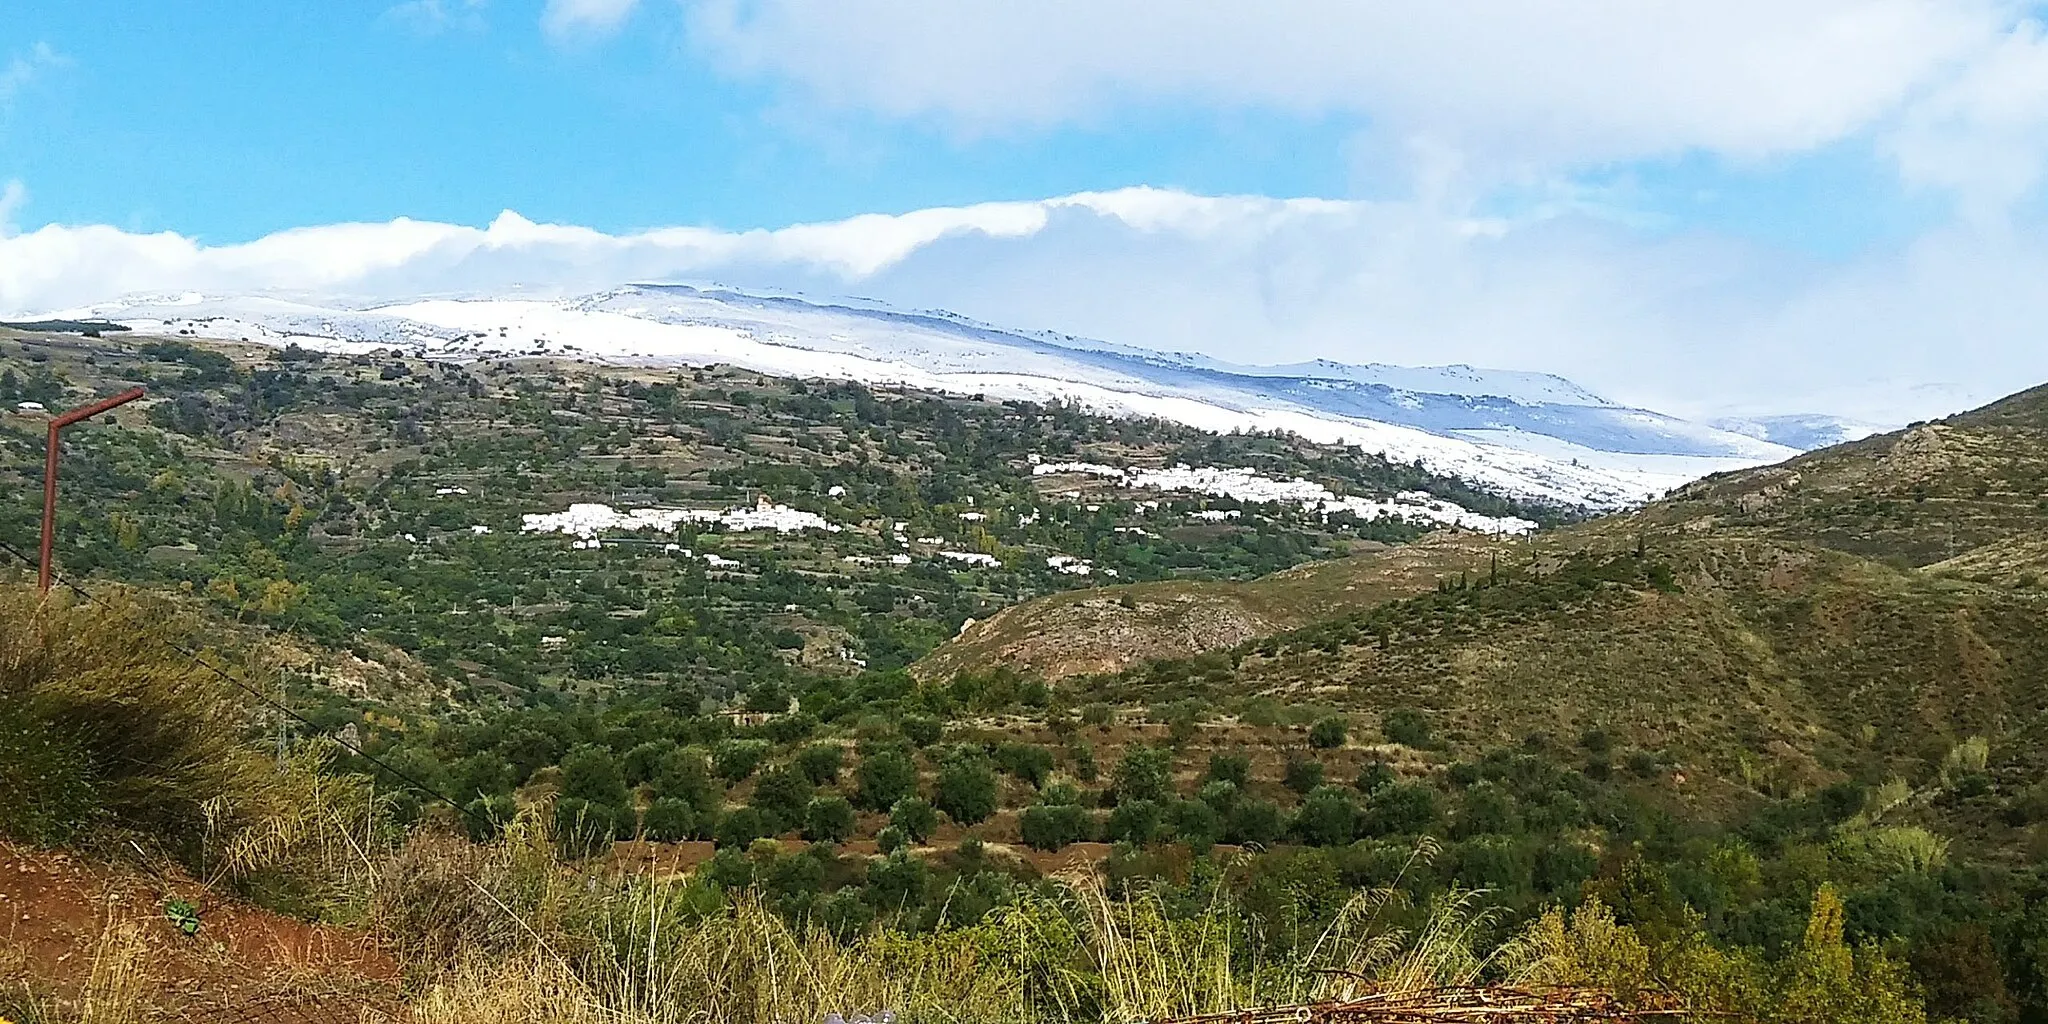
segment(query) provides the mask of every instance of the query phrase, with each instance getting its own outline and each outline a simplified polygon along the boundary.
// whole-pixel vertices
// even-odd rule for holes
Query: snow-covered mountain
[[[1894,428],[1900,424],[1885,425],[1843,417],[1821,414],[1790,414],[1771,416],[1715,419],[1710,423],[1714,427],[1766,441],[1805,450],[1811,450],[1857,440]]]
[[[1797,449],[1765,439],[1609,402],[1562,378],[1536,373],[1450,367],[1359,366],[1324,361],[1280,366],[1243,366],[1183,353],[1163,353],[1054,334],[1007,331],[941,312],[907,312],[860,301],[818,302],[802,298],[675,285],[634,285],[573,299],[443,298],[364,307],[263,296],[144,296],[63,311],[58,317],[108,319],[136,330],[354,352],[389,346],[430,357],[457,359],[547,356],[634,365],[732,364],[775,375],[846,379],[1006,398],[1068,401],[1111,414],[1155,416],[1214,430],[1286,430],[1323,442],[1348,443],[1520,496],[1606,508],[1639,501],[1706,473],[1780,460]]]

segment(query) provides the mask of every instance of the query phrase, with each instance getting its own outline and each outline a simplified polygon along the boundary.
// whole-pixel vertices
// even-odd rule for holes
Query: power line
[[[148,631],[153,639],[267,706],[307,727],[315,735],[323,736],[392,776],[419,793],[448,806],[471,821],[483,826],[487,832],[496,829],[496,822],[464,806],[359,746],[331,733],[282,702],[237,679],[199,654],[153,631]],[[52,572],[52,579],[91,604],[109,611],[117,611],[66,577]],[[9,542],[0,539],[0,548],[32,569],[40,565]]]

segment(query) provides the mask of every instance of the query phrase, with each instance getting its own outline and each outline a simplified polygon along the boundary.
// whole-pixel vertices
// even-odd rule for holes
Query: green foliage
[[[1143,800],[1158,803],[1172,795],[1171,776],[1174,757],[1169,749],[1134,746],[1127,749],[1112,774],[1112,787],[1119,803],[1130,800]]]
[[[796,766],[782,765],[762,772],[757,779],[749,803],[760,812],[770,835],[797,827],[804,819],[805,809],[812,797],[814,787]]]
[[[1396,783],[1378,788],[1367,799],[1361,826],[1365,833],[1376,836],[1421,834],[1434,827],[1440,816],[1439,802],[1435,791],[1421,783]]]
[[[1120,799],[1108,818],[1104,832],[1109,840],[1142,846],[1150,844],[1163,834],[1166,824],[1166,810],[1158,801],[1145,798]]]
[[[669,842],[685,840],[697,835],[697,811],[687,800],[675,798],[661,798],[651,802],[642,816],[642,827],[647,839]]]
[[[1056,851],[1072,843],[1086,840],[1089,836],[1091,822],[1087,810],[1073,804],[1037,804],[1024,809],[1019,818],[1020,839],[1027,845],[1040,851]]]
[[[823,742],[812,744],[802,749],[797,756],[797,764],[804,775],[813,785],[824,786],[836,782],[841,768],[845,749],[837,743]]]
[[[912,796],[897,800],[890,808],[890,824],[911,841],[921,843],[929,839],[936,830],[938,823],[938,812],[928,801]]]
[[[1205,777],[1206,780],[1228,782],[1241,789],[1250,782],[1250,759],[1246,754],[1218,753],[1210,756]]]
[[[916,764],[907,752],[893,747],[863,752],[856,769],[859,805],[867,809],[877,811],[887,810],[898,801],[914,793],[917,780]]]
[[[1358,831],[1359,814],[1350,794],[1338,787],[1318,786],[1309,793],[1294,816],[1291,829],[1303,842],[1317,846],[1336,846],[1349,843]]]
[[[933,805],[957,822],[966,826],[982,822],[992,815],[998,806],[999,780],[989,759],[979,751],[962,749],[949,756],[941,766],[935,783]]]
[[[728,782],[738,782],[751,776],[767,756],[771,747],[765,740],[737,739],[721,742],[714,751],[713,761],[717,774]]]
[[[1309,738],[1311,745],[1320,749],[1335,749],[1343,746],[1348,735],[1348,724],[1344,719],[1332,716],[1317,720],[1310,729]]]
[[[856,822],[855,810],[849,801],[837,794],[812,798],[805,811],[803,837],[814,842],[841,843],[852,836]]]
[[[1325,773],[1324,765],[1313,757],[1296,754],[1288,757],[1283,770],[1283,786],[1296,793],[1305,795],[1323,784]]]
[[[1390,742],[1416,748],[1428,747],[1431,739],[1431,731],[1427,717],[1421,711],[1411,708],[1394,708],[1385,714],[1382,721],[1382,731]]]

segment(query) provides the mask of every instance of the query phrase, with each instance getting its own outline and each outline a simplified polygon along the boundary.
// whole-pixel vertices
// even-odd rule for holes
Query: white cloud
[[[1130,344],[1269,363],[1316,357],[1415,364],[1465,363],[1562,373],[1617,398],[1687,414],[1818,410],[1892,422],[1934,414],[2048,380],[2048,347],[2039,343],[2038,324],[2048,321],[2048,240],[2041,232],[1982,232],[1960,225],[1841,265],[1812,263],[1710,236],[1645,239],[1605,221],[1570,215],[1522,222],[1472,221],[1421,203],[1200,197],[1166,190],[1135,189],[1033,202],[997,203],[746,232],[677,228],[615,236],[580,227],[535,224],[508,212],[484,229],[404,220],[300,229],[237,245],[208,246],[172,233],[137,235],[102,226],[48,227],[0,240],[0,312],[52,311],[139,291],[294,292],[367,299],[481,291],[565,295],[632,281],[685,280],[874,297],[908,308],[947,308],[1008,327],[1054,329]]]
[[[38,41],[24,54],[18,54],[10,57],[4,66],[0,66],[0,110],[10,105],[22,89],[37,78],[47,69],[63,65],[67,60],[47,43]]]
[[[0,186],[0,239],[4,239],[13,234],[15,230],[15,216],[26,201],[26,190],[24,185],[19,179],[10,179]]]
[[[405,0],[387,8],[383,17],[424,35],[434,35],[451,30],[480,31],[485,27],[484,13],[488,0]]]
[[[1906,182],[1953,189],[1962,197],[1965,214],[1978,222],[1997,219],[2009,207],[2032,193],[2042,180],[2044,157],[2048,157],[2048,34],[2038,21],[2026,21],[1953,77],[1910,106],[1888,145]]]
[[[1746,159],[1807,150],[1875,125],[1961,62],[1997,46],[2016,20],[2011,0],[1526,0],[1515,2],[1360,3],[1355,0],[1174,0],[1034,0],[1028,3],[963,4],[953,0],[686,0],[695,45],[730,72],[786,81],[819,102],[900,117],[935,118],[974,133],[1095,119],[1133,105],[1163,101],[1369,117],[1394,139],[1421,135],[1492,164],[1580,164],[1706,150]]]
[[[561,40],[585,36],[602,36],[617,31],[638,5],[638,0],[548,0],[541,18],[542,29],[550,38]]]

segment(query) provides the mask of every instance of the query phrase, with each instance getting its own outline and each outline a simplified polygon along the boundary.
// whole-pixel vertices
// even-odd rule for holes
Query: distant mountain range
[[[52,314],[51,319],[109,321],[136,331],[355,352],[392,346],[417,355],[460,360],[543,356],[645,366],[731,364],[775,375],[841,379],[1037,401],[1067,401],[1112,414],[1154,416],[1214,430],[1287,430],[1321,442],[1352,444],[1517,496],[1604,509],[1640,502],[1707,473],[1779,461],[1807,448],[1833,442],[1864,426],[1816,417],[1783,417],[1704,424],[1614,403],[1556,375],[1455,366],[1411,367],[1319,361],[1273,366],[1238,365],[1184,353],[1165,353],[1056,334],[1008,331],[942,312],[909,312],[855,300],[829,302],[683,285],[633,285],[567,300],[496,297],[441,298],[361,307],[257,295],[138,296]]]

